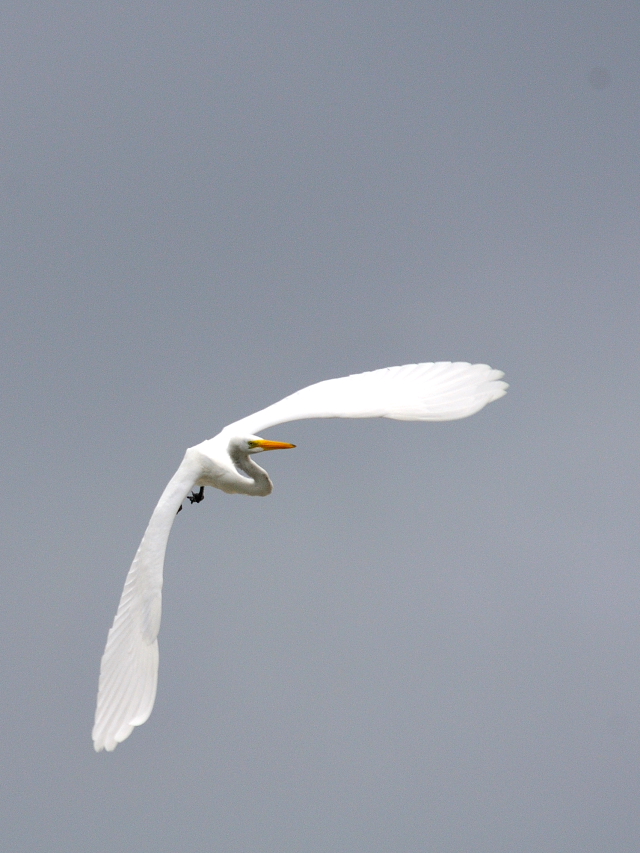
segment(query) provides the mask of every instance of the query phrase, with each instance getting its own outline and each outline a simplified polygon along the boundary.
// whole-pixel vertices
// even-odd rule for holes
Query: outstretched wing
[[[364,373],[323,381],[304,388],[272,405],[226,427],[223,432],[232,432],[240,435],[257,434],[268,427],[293,420],[312,418],[345,417],[351,418],[384,417],[402,420],[441,421],[463,418],[475,413],[489,403],[503,396],[508,386],[501,378],[505,374],[484,364],[471,364],[464,362],[437,362],[390,367]]]
[[[201,473],[189,451],[163,493],[153,513],[128,574],[113,625],[110,630],[101,663],[97,705],[92,735],[96,751],[111,751],[130,734],[134,726],[144,723],[150,715],[155,699],[158,669],[158,648],[157,637],[160,625],[164,558],[168,538],[177,510]]]

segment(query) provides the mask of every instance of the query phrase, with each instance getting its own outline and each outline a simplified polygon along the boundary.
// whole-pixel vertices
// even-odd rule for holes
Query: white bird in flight
[[[411,421],[444,421],[468,417],[505,394],[508,386],[502,379],[503,373],[484,364],[437,362],[391,367],[321,382],[308,386],[264,409],[225,427],[217,436],[188,449],[179,468],[166,487],[152,515],[130,569],[101,662],[96,714],[92,735],[96,751],[111,751],[150,716],[156,695],[159,654],[157,636],[160,628],[164,557],[171,526],[186,497],[193,503],[202,500],[205,486],[213,486],[225,492],[256,496],[270,495],[273,486],[267,473],[252,460],[253,455],[268,450],[292,448],[296,445],[262,439],[256,434],[273,425],[301,419],[337,417],[354,418],[381,417]]]

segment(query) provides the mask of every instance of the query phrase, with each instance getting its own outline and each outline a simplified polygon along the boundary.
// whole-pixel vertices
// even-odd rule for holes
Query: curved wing
[[[158,648],[157,637],[160,625],[164,557],[169,534],[178,509],[201,472],[188,450],[184,460],[164,491],[153,513],[128,574],[113,625],[110,630],[101,663],[97,705],[92,735],[95,751],[111,751],[130,734],[134,726],[144,723],[150,715],[155,699],[158,669]]]
[[[223,431],[239,434],[256,434],[273,425],[300,419],[338,417],[358,418],[385,417],[402,420],[440,421],[464,418],[477,412],[487,404],[503,396],[508,386],[501,378],[505,374],[484,364],[472,364],[464,362],[435,362],[391,367],[335,379],[326,380],[304,388],[272,405],[226,427]]]

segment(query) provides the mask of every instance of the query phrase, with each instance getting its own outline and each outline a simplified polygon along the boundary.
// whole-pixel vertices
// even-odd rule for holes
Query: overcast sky
[[[0,604],[0,828],[10,853],[210,852],[233,853],[635,853],[640,847],[640,560],[638,467],[640,272],[640,7],[634,2],[277,2],[9,2],[0,13],[0,177],[2,308],[2,566]],[[158,698],[151,719],[111,754],[94,754],[90,739],[100,658],[128,568],[154,505],[187,447],[217,433],[222,426],[317,380],[390,365],[433,360],[483,361],[506,372],[509,394],[469,420],[435,425],[378,421],[310,421],[284,425],[265,434],[299,447],[265,460],[276,489],[267,500],[225,495],[213,490],[177,518],[168,548]]]

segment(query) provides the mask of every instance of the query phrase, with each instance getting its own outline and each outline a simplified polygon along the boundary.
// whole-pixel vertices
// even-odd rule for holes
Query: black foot
[[[181,511],[182,511],[183,508],[182,503],[177,511],[176,515]]]
[[[204,486],[201,486],[198,492],[193,492],[187,496],[191,504],[196,503],[200,503],[204,498]]]

